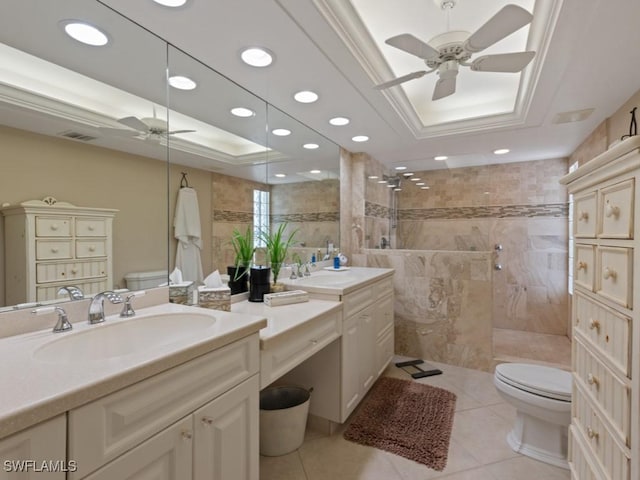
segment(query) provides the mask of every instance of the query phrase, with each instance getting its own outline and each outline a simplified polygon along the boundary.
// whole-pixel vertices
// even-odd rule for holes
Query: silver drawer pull
[[[578,217],[578,221],[588,221],[589,215],[590,214],[586,211],[581,211]]]
[[[188,430],[183,430],[181,434],[182,438],[186,440],[188,440],[192,439],[192,433]]]
[[[200,420],[203,425],[208,426],[212,425],[214,422],[213,418],[209,417],[204,417]]]
[[[603,276],[604,279],[608,279],[610,278],[613,280],[615,280],[617,276],[617,272],[615,270],[611,269],[608,267],[607,267],[604,269]]]
[[[50,229],[54,231],[58,230],[59,227],[58,224],[52,224],[50,228],[52,228]]]
[[[600,329],[600,323],[598,320],[590,319],[589,326],[590,329],[596,329],[599,333]]]
[[[597,377],[596,377],[591,373],[589,373],[587,377],[587,380],[590,385],[594,385],[597,387],[599,387],[600,382],[599,381]]]
[[[59,252],[59,249],[57,248],[51,248],[51,252],[54,253],[54,254]]]
[[[605,216],[607,217],[611,217],[618,218],[620,213],[620,208],[612,205],[611,205],[608,200],[605,209]]]
[[[91,252],[94,252],[96,250],[95,246],[90,246],[88,250]]]
[[[583,268],[586,272],[587,268],[587,263],[583,261],[579,261],[578,264],[577,269],[579,270],[583,270]]]
[[[599,436],[599,433],[595,431],[590,427],[588,427],[587,430],[587,434],[590,439],[594,439],[595,438],[597,440]]]
[[[89,231],[93,231],[95,230],[94,226],[90,225],[89,224],[88,229]]]

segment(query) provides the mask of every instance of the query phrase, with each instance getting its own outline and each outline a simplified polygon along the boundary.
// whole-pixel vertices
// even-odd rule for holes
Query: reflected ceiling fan
[[[171,135],[185,133],[189,133],[196,132],[196,130],[186,129],[169,131],[167,121],[157,117],[155,105],[153,107],[153,116],[139,118],[130,116],[118,119],[117,122],[130,128],[129,129],[103,128],[100,130],[112,132],[118,135],[133,136],[138,136],[142,135],[146,139],[152,138],[155,139],[165,138]]]
[[[534,57],[535,51],[529,51],[481,56],[471,61],[472,54],[482,51],[530,23],[533,17],[528,11],[516,5],[510,4],[504,7],[472,34],[465,31],[448,31],[433,38],[427,43],[408,33],[401,34],[387,39],[385,43],[424,60],[429,69],[414,72],[377,85],[373,88],[381,90],[415,79],[420,78],[429,73],[436,72],[439,77],[433,93],[432,100],[437,100],[453,94],[456,90],[456,79],[460,65],[468,67],[473,71],[486,72],[504,72],[517,73],[524,69]],[[434,0],[436,4],[449,13],[456,4],[456,0]]]

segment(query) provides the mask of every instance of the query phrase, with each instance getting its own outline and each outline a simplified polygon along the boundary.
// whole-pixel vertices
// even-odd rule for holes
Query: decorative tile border
[[[399,220],[453,219],[490,218],[541,217],[550,217],[563,218],[568,217],[568,203],[553,203],[551,204],[509,205],[499,206],[462,207],[442,208],[414,209],[402,209],[398,211],[398,216]]]
[[[241,223],[253,223],[253,212],[243,212],[224,210],[213,210],[213,218],[214,222]]]
[[[272,223],[284,223],[286,222],[291,223],[314,222],[338,222],[340,219],[340,212],[311,212],[309,213],[274,214],[270,216]]]
[[[388,207],[370,202],[365,200],[365,216],[378,218],[389,219],[391,216],[391,209]]]

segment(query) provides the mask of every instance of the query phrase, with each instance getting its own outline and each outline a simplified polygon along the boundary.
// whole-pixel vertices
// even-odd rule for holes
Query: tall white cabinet
[[[636,192],[640,179],[640,138],[632,137],[590,161],[561,180],[573,196],[574,205],[572,227],[575,240],[574,253],[574,290],[572,306],[573,341],[572,364],[573,375],[572,420],[570,429],[569,460],[573,478],[579,480],[590,479],[630,480],[640,478],[640,330],[638,309],[640,305],[640,250],[637,245],[640,234],[640,192]]]
[[[76,285],[86,294],[94,294],[113,287],[112,223],[117,210],[111,209],[78,207],[65,202],[59,202],[51,196],[41,200],[33,200],[2,208],[5,236],[5,303],[9,305],[27,302],[38,302],[56,299],[61,285]]]

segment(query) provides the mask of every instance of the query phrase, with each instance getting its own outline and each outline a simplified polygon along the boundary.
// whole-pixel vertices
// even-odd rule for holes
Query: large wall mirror
[[[0,223],[0,308],[9,309],[23,303],[64,300],[67,294],[58,287],[82,283],[88,295],[107,288],[125,288],[127,275],[138,272],[168,272],[174,268],[176,244],[173,234],[173,212],[183,176],[198,193],[202,234],[202,263],[204,274],[232,263],[231,231],[254,223],[256,191],[269,192],[268,216],[271,227],[286,222],[289,228],[298,228],[299,248],[320,249],[338,240],[338,147],[277,109],[98,2],[82,0],[49,1],[25,0],[4,8],[0,24],[0,152],[0,203],[3,213]],[[104,30],[109,43],[104,47],[84,45],[66,35],[64,28],[69,19],[83,20]],[[17,213],[8,221],[11,209],[35,212],[47,221],[31,224]],[[167,85],[167,77],[184,76],[195,82],[195,88]],[[25,201],[45,199],[44,205],[21,206]],[[39,283],[39,291],[23,287],[26,281]],[[24,238],[12,233],[22,221]],[[32,256],[26,253],[28,241],[34,241]],[[235,108],[247,109],[240,116],[230,113]],[[111,269],[107,280],[102,269]],[[111,226],[104,231],[106,217]]]

